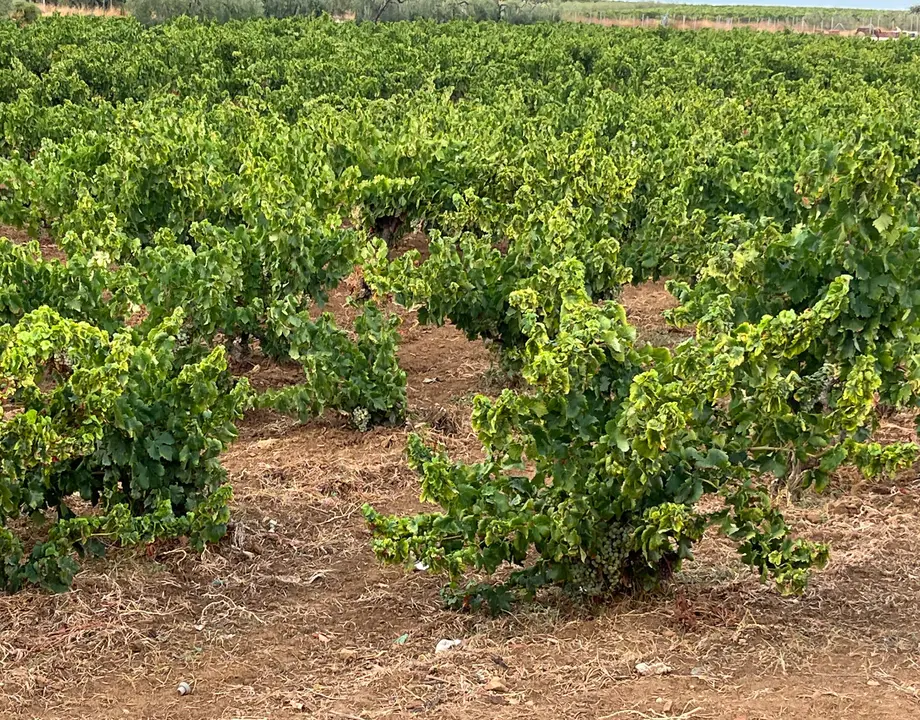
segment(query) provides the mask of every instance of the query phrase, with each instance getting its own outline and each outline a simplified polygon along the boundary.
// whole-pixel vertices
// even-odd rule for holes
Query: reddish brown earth
[[[803,536],[832,541],[833,557],[802,598],[785,599],[742,568],[729,544],[712,536],[667,591],[659,595],[627,598],[607,607],[583,607],[554,592],[501,618],[447,612],[439,604],[437,578],[377,565],[359,509],[367,501],[388,512],[418,510],[418,481],[406,465],[403,449],[409,429],[421,430],[459,458],[475,458],[481,453],[468,421],[471,396],[497,390],[488,351],[451,328],[422,327],[407,315],[400,358],[409,376],[410,416],[406,426],[357,433],[332,416],[306,425],[263,412],[248,416],[224,460],[235,492],[235,528],[224,542],[200,556],[179,545],[163,545],[87,563],[69,593],[54,596],[34,591],[0,597],[0,718],[141,718],[214,720],[228,718],[441,718],[813,720],[825,718],[907,720],[920,714],[920,519],[916,471],[891,481],[856,484],[842,476],[830,495],[785,504]],[[670,336],[659,314],[674,301],[659,284],[627,290],[622,299],[643,335]],[[265,366],[248,373],[263,387],[297,380],[296,369]],[[657,660],[671,668],[667,675],[639,677],[635,664]],[[433,649],[440,639],[461,639],[462,647],[436,656]],[[894,437],[911,433],[893,421],[887,431]],[[179,681],[191,683],[191,695],[177,695]]]
[[[719,19],[701,19],[687,18],[678,14],[671,16],[668,25],[671,29],[688,30],[710,29],[717,30],[731,30],[740,28],[768,32],[796,32],[808,34],[822,34],[852,36],[856,31],[852,29],[846,29],[838,24],[837,28],[830,28],[830,20],[821,25],[796,22],[794,8],[790,8],[790,17],[771,20],[745,21],[731,18]],[[605,26],[657,28],[661,26],[661,19],[652,17],[608,18],[589,17],[575,14],[563,16],[564,21],[597,24]]]

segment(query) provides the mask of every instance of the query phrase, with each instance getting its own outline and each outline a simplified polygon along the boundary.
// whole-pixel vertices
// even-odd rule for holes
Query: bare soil
[[[4,225],[0,225],[0,237],[6,238],[15,244],[23,245],[33,241],[37,241],[39,245],[39,251],[42,257],[47,260],[66,261],[66,255],[54,242],[47,234],[43,232],[37,237],[31,236],[28,231],[16,227]]]
[[[405,464],[404,447],[408,431],[420,429],[459,458],[477,458],[482,451],[468,424],[471,396],[496,391],[489,351],[451,327],[422,327],[407,313],[400,356],[409,378],[410,417],[405,426],[358,433],[333,416],[305,425],[268,413],[251,413],[224,459],[235,492],[234,527],[226,540],[200,556],[179,544],[157,545],[87,563],[69,593],[54,596],[34,591],[0,597],[0,718],[141,718],[211,720],[230,718],[442,718],[814,720],[824,718],[907,720],[920,714],[920,519],[916,471],[894,480],[857,484],[844,475],[829,495],[785,502],[802,535],[832,541],[833,559],[802,598],[783,598],[743,568],[730,545],[715,536],[704,541],[698,556],[662,594],[624,598],[609,606],[584,607],[553,591],[507,616],[463,615],[441,609],[438,578],[377,565],[360,512],[366,501],[387,512],[420,510],[417,479]],[[672,337],[659,314],[674,302],[659,283],[624,292],[628,313],[646,337]],[[264,387],[298,380],[293,369],[266,365],[248,371]],[[667,673],[642,677],[634,670],[638,662],[664,663]],[[462,646],[436,655],[440,639],[460,639]],[[912,434],[893,419],[892,436]],[[176,692],[182,680],[193,688],[185,697]]]
[[[79,15],[108,16],[113,17],[126,15],[125,9],[111,7],[107,8],[95,7],[86,7],[63,5],[40,4],[39,6],[43,15]]]
[[[796,22],[794,8],[790,8],[790,17],[767,20],[741,20],[728,17],[720,19],[689,18],[677,14],[670,18],[667,26],[674,29],[685,30],[711,29],[716,30],[731,30],[741,28],[765,32],[795,32],[807,34],[823,34],[843,36],[854,36],[857,30],[845,28],[839,24],[833,29],[828,21],[827,26]],[[602,25],[608,27],[638,27],[655,28],[661,26],[661,19],[656,17],[608,18],[591,17],[574,14],[562,17],[567,21]]]

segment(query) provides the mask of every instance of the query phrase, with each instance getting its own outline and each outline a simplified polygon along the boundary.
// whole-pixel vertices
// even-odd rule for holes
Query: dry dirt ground
[[[836,28],[830,27],[831,21],[820,25],[795,22],[794,17],[755,21],[746,21],[730,18],[722,20],[712,19],[692,19],[678,14],[670,17],[669,28],[683,30],[697,30],[701,29],[730,30],[741,28],[766,32],[796,32],[808,34],[825,34],[849,36],[855,35],[855,29],[847,29],[838,23]],[[608,27],[638,27],[655,28],[661,26],[661,19],[652,17],[612,18],[601,18],[577,15],[563,15],[565,21],[604,25]],[[790,8],[790,15],[795,16],[794,9]]]
[[[75,14],[82,15],[105,16],[123,16],[126,14],[123,8],[114,8],[84,7],[64,5],[54,5],[46,3],[39,3],[42,14],[49,15],[59,14],[62,15],[71,15]]]
[[[804,536],[832,541],[833,559],[802,598],[784,599],[740,566],[730,545],[712,536],[668,590],[659,595],[625,598],[607,607],[583,607],[553,591],[507,616],[463,615],[441,609],[438,578],[376,564],[359,509],[367,501],[388,512],[419,509],[417,479],[406,465],[403,452],[408,429],[420,429],[460,458],[475,458],[480,450],[468,424],[471,396],[498,387],[488,351],[453,329],[420,326],[407,315],[400,359],[409,376],[410,419],[405,428],[378,428],[362,435],[332,417],[305,425],[266,413],[250,414],[224,460],[235,492],[235,528],[224,542],[199,556],[176,544],[120,552],[86,565],[69,593],[54,596],[32,591],[0,597],[0,718],[140,718],[214,720],[229,718],[441,718],[814,720],[824,718],[910,719],[920,715],[920,518],[916,472],[891,481],[860,484],[845,476],[828,496],[806,498],[788,509]],[[628,289],[622,298],[640,331],[659,340],[669,335],[659,313],[673,301],[659,283]],[[248,370],[254,383],[271,386],[297,378],[297,370],[267,366]],[[659,661],[671,668],[664,676],[639,677],[636,663]],[[463,645],[443,654],[433,652],[440,639],[460,639]],[[911,433],[895,424],[885,430],[895,437]],[[188,681],[192,694],[179,697],[176,686]]]

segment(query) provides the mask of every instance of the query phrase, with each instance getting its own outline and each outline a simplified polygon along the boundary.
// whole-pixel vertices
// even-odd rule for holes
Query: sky
[[[740,5],[757,5],[803,7],[828,7],[833,8],[887,10],[908,10],[910,5],[920,0],[673,0],[677,2],[683,2],[689,4],[696,4],[717,5],[721,4]]]

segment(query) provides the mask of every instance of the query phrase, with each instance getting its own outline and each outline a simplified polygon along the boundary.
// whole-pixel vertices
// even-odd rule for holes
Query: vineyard
[[[718,718],[911,717],[920,695],[910,678],[917,659],[917,416],[920,382],[920,44],[818,36],[480,23],[344,23],[325,18],[144,26],[132,19],[68,16],[0,26],[0,712],[9,717],[579,717]]]

